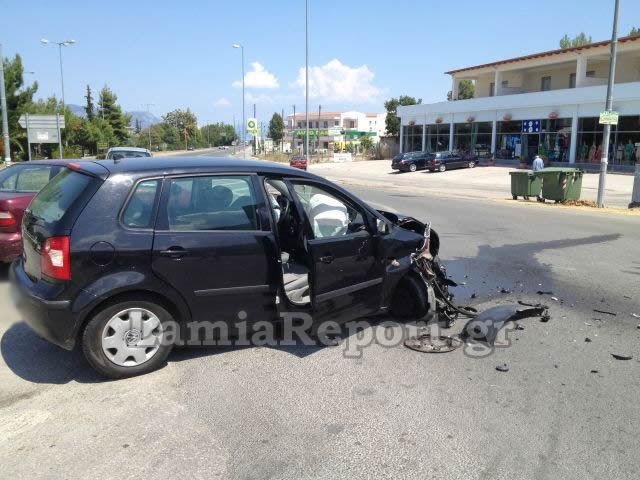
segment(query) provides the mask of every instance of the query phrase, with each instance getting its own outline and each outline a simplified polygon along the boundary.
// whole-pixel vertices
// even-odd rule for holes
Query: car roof
[[[123,146],[125,147],[112,147],[107,151],[133,151],[144,152],[148,152],[148,149],[144,148],[136,147],[129,147]]]
[[[261,173],[274,175],[291,176],[297,176],[303,178],[322,179],[316,175],[282,164],[272,162],[253,160],[246,160],[230,157],[177,156],[173,157],[154,157],[151,161],[147,158],[126,158],[119,160],[98,160],[91,162],[103,167],[113,174],[124,173],[133,173],[145,175],[172,175],[202,173],[231,172]]]
[[[69,164],[72,160],[67,160],[53,159],[51,160],[36,160],[20,162],[15,162],[10,165],[10,167],[23,166],[36,165],[59,166],[65,166]]]

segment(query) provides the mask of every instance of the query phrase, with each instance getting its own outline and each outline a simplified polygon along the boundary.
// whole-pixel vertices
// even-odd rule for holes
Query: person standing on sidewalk
[[[540,156],[536,155],[533,161],[532,165],[532,169],[534,173],[543,169],[544,169],[544,162]],[[541,202],[543,199],[540,192],[540,194],[538,194],[537,201]]]
[[[534,172],[541,170],[544,168],[544,162],[540,156],[536,155],[533,161],[532,168]]]

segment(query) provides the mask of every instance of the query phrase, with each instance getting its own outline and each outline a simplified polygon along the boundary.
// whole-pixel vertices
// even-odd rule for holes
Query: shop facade
[[[398,107],[397,113],[401,121],[400,152],[460,150],[513,163],[530,163],[537,154],[552,164],[597,164],[602,160],[603,126],[599,122],[599,116],[605,109],[610,50],[610,40],[576,47],[548,51],[445,72],[451,76],[451,101]],[[612,126],[608,159],[610,165],[631,169],[640,156],[640,34],[619,38],[613,96],[613,110],[619,113],[618,125]],[[472,82],[474,99],[458,99],[459,85],[462,80]]]

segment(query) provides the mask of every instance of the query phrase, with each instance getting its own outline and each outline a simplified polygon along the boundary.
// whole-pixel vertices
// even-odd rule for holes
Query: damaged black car
[[[188,157],[157,159],[153,162],[134,159],[72,163],[37,195],[25,213],[23,225],[24,253],[11,267],[10,274],[16,302],[26,323],[39,335],[67,350],[80,346],[91,366],[107,377],[120,378],[149,372],[163,365],[173,345],[200,344],[223,331],[231,337],[250,330],[260,322],[279,322],[284,314],[308,315],[315,324],[328,320],[341,322],[387,310],[397,318],[422,317],[432,310],[448,317],[450,281],[438,259],[440,239],[434,230],[416,219],[376,210],[335,184],[308,172],[265,162],[215,158]],[[169,324],[178,324],[180,334],[169,328]]]

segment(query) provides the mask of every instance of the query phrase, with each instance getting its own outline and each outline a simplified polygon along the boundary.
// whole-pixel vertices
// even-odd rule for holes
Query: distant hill
[[[128,111],[127,114],[131,115],[131,121],[130,126],[135,128],[136,119],[140,120],[142,129],[144,129],[150,125],[157,124],[162,122],[162,120],[151,113],[146,111]],[[67,106],[71,111],[73,113],[81,117],[86,118],[86,113],[83,106],[74,104],[67,104]]]
[[[76,115],[84,118],[86,117],[86,113],[84,107],[80,105],[72,104],[67,104],[66,106],[72,113]]]
[[[131,115],[131,121],[130,125],[135,128],[136,119],[139,120],[143,129],[148,127],[150,125],[157,124],[162,122],[162,120],[151,113],[146,111],[128,111],[127,114]]]

